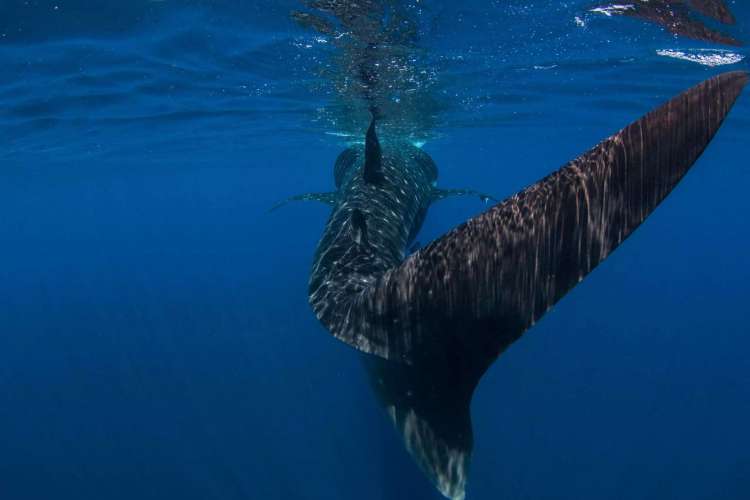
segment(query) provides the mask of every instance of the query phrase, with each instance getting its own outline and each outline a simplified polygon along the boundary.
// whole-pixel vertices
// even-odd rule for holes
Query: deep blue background
[[[304,48],[310,36],[289,23],[287,13],[297,2],[97,2],[3,1],[0,19],[0,332],[0,498],[13,500],[146,499],[438,499],[409,458],[369,392],[356,354],[327,335],[311,314],[305,298],[310,261],[328,212],[324,206],[302,203],[268,215],[267,208],[290,194],[331,189],[332,162],[344,145],[316,115],[329,96],[313,91],[317,77],[309,71],[324,61],[321,47]],[[494,365],[482,381],[473,403],[476,443],[468,497],[476,499],[750,499],[750,329],[747,325],[750,235],[747,200],[750,96],[745,94],[694,171],[633,237]],[[436,29],[426,41],[444,72],[436,92],[448,101],[443,126],[425,148],[440,166],[442,186],[473,187],[505,196],[541,177],[675,93],[721,70],[656,57],[654,48],[701,47],[632,21],[593,18],[583,3],[553,3],[547,11],[524,2],[469,2],[456,13],[439,12]],[[425,243],[483,208],[473,199],[451,199],[434,206],[419,239]],[[748,32],[750,8],[735,4],[739,37]],[[583,15],[585,29],[572,21]]]

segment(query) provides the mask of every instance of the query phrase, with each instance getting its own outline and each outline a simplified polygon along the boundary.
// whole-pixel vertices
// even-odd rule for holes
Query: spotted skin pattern
[[[310,281],[310,303],[323,324],[348,324],[358,313],[353,297],[364,295],[387,271],[404,262],[406,250],[419,232],[431,203],[453,196],[476,196],[485,201],[493,198],[470,189],[442,190],[435,187],[439,171],[429,155],[408,143],[382,142],[382,178],[379,184],[369,184],[365,178],[365,147],[355,147],[345,150],[336,161],[334,175],[338,191],[337,200],[316,254]],[[458,364],[423,363],[416,366],[363,354],[363,361],[375,392],[390,418],[403,437],[408,450],[439,491],[449,498],[462,498],[466,483],[472,435],[467,396],[471,394],[450,378]],[[353,334],[338,338],[366,352],[371,348],[367,330],[349,330]],[[441,369],[439,365],[449,366],[448,370]]]
[[[415,460],[444,497],[463,499],[473,441],[469,407],[476,384],[494,360],[623,242],[642,223],[681,180],[712,139],[749,79],[745,72],[732,72],[719,75],[686,91],[604,141],[559,170],[468,221],[406,258],[405,252],[421,226],[431,202],[441,197],[434,192],[438,169],[427,154],[407,143],[387,142],[382,143],[382,183],[373,186],[363,180],[364,148],[356,147],[343,151],[334,168],[337,188],[333,210],[316,253],[309,288],[309,302],[320,321],[337,338],[365,353],[363,359],[374,389]]]
[[[432,200],[433,186],[437,179],[437,168],[429,156],[421,150],[407,143],[386,143],[382,143],[381,181],[376,184],[367,183],[364,176],[364,147],[354,147],[344,151],[336,162],[335,175],[338,188],[338,200],[327,224],[316,254],[309,286],[310,302],[319,319],[325,324],[342,324],[348,322],[352,313],[353,297],[363,292],[381,275],[402,262],[407,248],[420,228]],[[369,352],[367,332],[349,331],[351,335],[341,339],[365,352]],[[357,211],[363,214],[366,222],[367,243],[357,242],[357,229],[352,217]]]

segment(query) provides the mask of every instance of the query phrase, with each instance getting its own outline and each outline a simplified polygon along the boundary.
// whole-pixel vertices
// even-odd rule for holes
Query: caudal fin
[[[418,352],[461,348],[463,352],[480,357],[475,362],[493,359],[597,266],[639,226],[680,181],[708,145],[749,79],[745,72],[733,72],[714,77],[686,91],[609,138],[559,170],[449,232],[386,273],[362,294],[352,298],[347,321],[325,324],[336,337],[361,350],[388,359],[410,362]]]
[[[372,356],[364,356],[364,361],[373,389],[411,456],[440,493],[453,500],[462,500],[465,496],[465,489],[468,479],[473,440],[470,412],[470,403],[476,380],[471,379],[471,374],[449,359],[431,358],[424,363],[409,365]]]
[[[374,388],[413,457],[440,492],[449,498],[463,499],[473,442],[469,410],[471,397],[480,378],[496,357],[609,255],[651,214],[661,201],[671,192],[708,145],[749,79],[746,73],[734,72],[712,78],[669,101],[552,174],[446,234],[389,271],[364,293],[354,298],[344,322],[326,325],[336,337],[372,355],[365,358]]]
[[[277,203],[269,209],[269,213],[275,211],[291,202],[300,201],[314,201],[323,203],[330,206],[334,206],[338,193],[332,192],[330,193],[309,193],[293,196]]]

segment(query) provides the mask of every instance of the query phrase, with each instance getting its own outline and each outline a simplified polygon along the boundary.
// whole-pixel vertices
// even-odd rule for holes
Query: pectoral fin
[[[300,201],[317,201],[331,206],[335,205],[338,193],[332,192],[330,193],[309,193],[291,197],[278,203],[269,209],[270,213],[282,207],[291,202]]]
[[[495,202],[500,201],[491,196],[474,190],[466,189],[436,189],[433,190],[432,198],[434,202],[442,200],[450,197],[459,196],[477,196],[484,203]]]

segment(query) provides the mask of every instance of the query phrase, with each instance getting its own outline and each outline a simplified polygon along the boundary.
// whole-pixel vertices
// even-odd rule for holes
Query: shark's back
[[[428,154],[407,142],[385,142],[382,147],[381,179],[377,186],[368,183],[363,174],[365,167],[365,147],[354,146],[341,153],[334,166],[334,175],[338,189],[336,200],[315,255],[309,286],[310,302],[318,317],[324,321],[341,321],[351,310],[354,297],[382,274],[403,261],[406,249],[419,231],[433,197],[433,187],[437,178],[437,167]],[[357,345],[358,339],[341,339]]]

